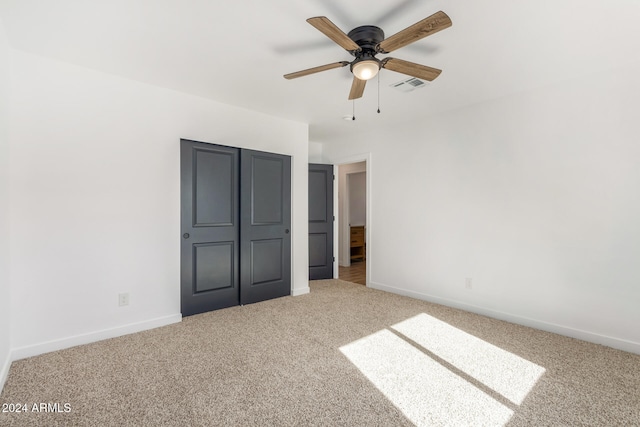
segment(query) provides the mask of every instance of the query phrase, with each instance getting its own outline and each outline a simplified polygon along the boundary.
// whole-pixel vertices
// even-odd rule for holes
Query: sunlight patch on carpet
[[[545,371],[544,368],[480,339],[427,314],[423,313],[395,325],[391,327],[403,335],[498,393],[517,405],[521,404]]]
[[[467,381],[454,373],[405,340],[388,330],[383,330],[341,347],[340,351],[412,422],[417,426],[439,425],[444,426],[480,425],[485,426],[504,426],[513,415],[513,411]]]

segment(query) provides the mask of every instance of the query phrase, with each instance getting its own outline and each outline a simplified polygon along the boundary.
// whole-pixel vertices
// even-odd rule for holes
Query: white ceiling
[[[17,49],[289,119],[309,123],[311,140],[324,141],[336,134],[374,128],[402,121],[415,121],[427,115],[590,74],[594,75],[638,61],[640,49],[640,3],[636,0],[397,0],[378,1],[354,0],[237,0],[228,2],[203,0],[0,0],[0,15],[12,46]],[[345,32],[359,25],[379,25],[388,36],[440,10],[449,14],[454,26],[388,55],[442,69],[442,75],[427,87],[405,94],[388,87],[405,76],[383,69],[380,79],[381,114],[377,114],[377,80],[369,82],[363,98],[356,102],[356,122],[341,119],[352,112],[353,105],[347,98],[352,79],[347,67],[287,81],[282,74],[352,58],[304,20],[314,16],[327,16]]]

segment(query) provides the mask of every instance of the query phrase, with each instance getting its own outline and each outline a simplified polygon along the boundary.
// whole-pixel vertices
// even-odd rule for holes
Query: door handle
[[[290,229],[289,231],[289,229],[285,229],[285,234],[289,234]]]
[[[185,233],[184,235],[183,233],[183,238],[186,239],[188,239],[190,237],[189,233]]]

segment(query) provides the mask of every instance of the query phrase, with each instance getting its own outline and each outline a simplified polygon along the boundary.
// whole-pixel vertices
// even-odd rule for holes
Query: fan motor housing
[[[376,26],[367,25],[358,27],[352,30],[347,34],[349,38],[359,45],[363,52],[367,52],[374,54],[376,53],[376,46],[385,39],[383,29]]]

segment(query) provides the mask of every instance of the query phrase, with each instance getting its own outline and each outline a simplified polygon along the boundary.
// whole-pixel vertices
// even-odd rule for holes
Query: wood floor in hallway
[[[350,267],[339,267],[339,279],[363,285],[366,285],[366,261],[353,261]]]

